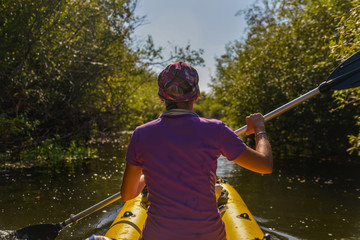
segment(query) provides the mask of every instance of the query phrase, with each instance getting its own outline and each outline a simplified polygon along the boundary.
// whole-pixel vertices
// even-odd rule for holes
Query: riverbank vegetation
[[[266,113],[280,106],[317,87],[321,82],[325,81],[335,67],[352,54],[359,50],[359,6],[358,2],[328,0],[322,1],[272,0],[274,1],[264,1],[259,5],[238,13],[245,16],[249,28],[246,39],[233,42],[226,47],[226,54],[217,59],[217,73],[213,80],[214,100],[220,103],[225,108],[223,120],[234,126],[243,123],[246,115],[253,112],[259,112]],[[329,94],[324,94],[301,105],[277,118],[270,121],[267,128],[277,156],[301,156],[322,159],[346,158],[346,151],[349,147],[349,137],[352,144],[350,151],[354,153],[359,147],[356,123],[354,116],[359,114],[359,108],[355,106],[359,101],[359,93],[357,89],[335,93],[337,101]],[[339,102],[343,107],[339,108]]]
[[[135,40],[134,30],[144,22],[145,17],[135,15],[137,0],[60,1],[48,0],[44,1],[3,1],[0,5],[0,82],[0,167],[47,166],[51,169],[67,168],[72,169],[97,156],[96,147],[87,144],[110,132],[131,131],[137,126],[157,117],[164,107],[157,97],[156,80],[158,75],[152,70],[154,66],[164,66],[172,61],[183,60],[195,66],[203,65],[203,49],[193,50],[190,45],[182,47],[176,46],[168,54],[164,54],[164,46],[155,46],[150,35],[147,40]],[[253,112],[266,113],[318,86],[342,60],[359,50],[359,5],[358,1],[312,0],[303,1],[291,0],[266,0],[238,13],[246,18],[248,26],[247,38],[235,40],[226,46],[226,53],[217,59],[216,75],[212,79],[210,93],[203,93],[194,109],[202,116],[220,119],[234,128],[245,125],[245,116]],[[303,104],[268,123],[268,131],[277,157],[297,155],[329,160],[351,153],[359,155],[359,89],[324,95]]]
[[[145,100],[152,91],[156,76],[151,70],[151,66],[157,64],[163,65],[170,61],[183,59],[195,65],[203,64],[202,49],[194,50],[189,46],[173,48],[171,56],[163,56],[163,48],[154,46],[151,37],[143,41],[133,41],[133,31],[144,22],[144,17],[135,16],[136,1],[132,0],[59,1],[48,0],[46,1],[4,1],[0,4],[1,20],[0,72],[1,82],[0,94],[1,130],[0,155],[2,162],[25,164],[25,159],[33,158],[33,165],[43,165],[44,159],[50,163],[58,163],[54,158],[67,162],[71,158],[56,154],[49,154],[49,145],[56,152],[66,151],[72,156],[77,155],[84,159],[94,157],[95,152],[87,147],[86,143],[98,132],[118,131],[131,128],[140,123],[155,117],[159,111],[159,104],[155,102],[156,95]]]

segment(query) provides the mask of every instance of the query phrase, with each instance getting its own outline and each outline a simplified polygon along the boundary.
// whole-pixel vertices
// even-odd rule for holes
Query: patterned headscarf
[[[199,79],[197,71],[193,67],[186,63],[181,61],[180,61],[170,64],[159,74],[158,79],[158,83],[159,89],[158,93],[159,97],[163,100],[170,100],[176,102],[184,102],[193,100],[197,98],[200,94],[199,86],[198,85]],[[166,88],[168,83],[172,82],[174,84],[178,85],[178,83],[173,81],[176,77],[184,80],[191,86],[192,90],[184,93],[184,95],[180,96],[173,96],[166,92]]]

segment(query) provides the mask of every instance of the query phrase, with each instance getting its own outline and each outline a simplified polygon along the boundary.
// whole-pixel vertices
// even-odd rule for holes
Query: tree
[[[224,105],[226,116],[222,119],[232,125],[241,123],[245,124],[245,116],[254,112],[266,113],[290,101],[312,89],[325,80],[338,63],[334,58],[330,57],[329,39],[336,29],[340,14],[346,12],[350,7],[348,1],[336,1],[332,0],[320,1],[277,0],[269,1],[264,0],[261,7],[256,5],[244,12],[249,27],[247,37],[244,41],[236,41],[228,45],[226,54],[217,59],[217,74],[212,85],[216,99]],[[323,95],[310,102],[303,104],[268,123],[268,130],[275,148],[275,153],[279,155],[284,154],[297,156],[301,155],[322,158],[329,158],[339,153],[339,149],[345,149],[344,139],[354,124],[350,110],[334,112],[329,111],[333,102],[330,95]]]
[[[213,96],[211,94],[207,93],[201,92],[198,100],[194,102],[194,110],[198,115],[202,117],[209,118],[219,119],[224,116],[224,111],[222,107],[222,105],[215,101]]]
[[[352,8],[350,11],[343,14],[339,23],[338,24],[338,30],[332,39],[334,40],[330,42],[330,44],[333,56],[341,61],[345,60],[349,56],[360,50],[360,3],[357,1],[352,1]],[[341,110],[347,107],[352,106],[356,108],[360,102],[360,88],[338,91],[334,95],[335,99],[340,104],[337,110]],[[360,157],[360,129],[359,127],[357,133],[353,131],[353,134],[348,135],[351,146],[348,150],[352,153],[358,152],[357,153]],[[354,116],[357,121],[357,126],[360,127],[360,115]]]
[[[65,1],[52,0],[34,1],[19,1],[7,0],[0,3],[0,24],[0,80],[1,84],[0,93],[0,122],[14,128],[1,128],[1,152],[10,152],[17,156],[24,149],[30,149],[48,139],[53,139],[64,145],[74,142],[83,143],[90,139],[92,130],[103,131],[125,129],[133,119],[138,122],[138,111],[135,97],[139,95],[143,85],[155,80],[155,75],[149,67],[160,60],[165,63],[161,47],[156,48],[152,42],[151,36],[146,43],[135,43],[132,36],[135,28],[143,23],[144,17],[134,16],[137,0],[99,0],[87,1],[83,0]],[[176,47],[174,53],[196,64],[203,64],[202,50],[195,51],[188,45],[184,47]],[[148,112],[153,112],[158,106],[148,105]],[[152,114],[142,118],[145,122]],[[171,55],[169,61],[176,57]]]

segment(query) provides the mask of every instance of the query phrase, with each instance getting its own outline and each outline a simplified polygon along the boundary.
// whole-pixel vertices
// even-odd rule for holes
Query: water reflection
[[[237,189],[264,231],[271,233],[274,239],[360,239],[360,195],[359,176],[355,167],[350,167],[327,164],[307,165],[294,160],[275,165],[275,173],[268,175],[262,175],[248,171],[225,159],[220,158],[217,174],[226,179]],[[69,218],[70,214],[76,214],[119,191],[121,179],[124,167],[124,151],[115,151],[111,148],[105,148],[99,160],[91,163],[85,171],[72,175],[68,174],[60,176],[56,176],[43,172],[1,173],[0,224],[2,230],[16,230],[28,225],[44,223],[56,223]],[[64,240],[83,239],[93,234],[104,234],[119,211],[123,203],[119,201],[62,230],[57,239]]]

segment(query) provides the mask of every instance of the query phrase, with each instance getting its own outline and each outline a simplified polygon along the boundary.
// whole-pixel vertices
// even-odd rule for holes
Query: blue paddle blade
[[[328,89],[338,90],[354,88],[360,86],[360,51],[350,57],[341,64],[332,72],[328,78],[325,83],[328,84]]]

